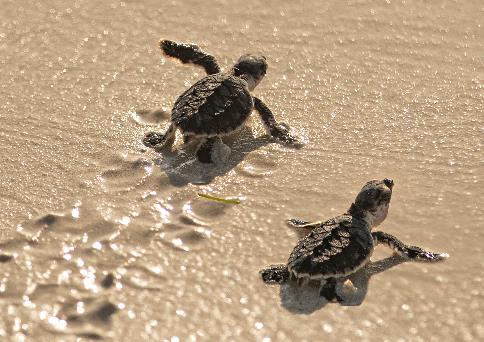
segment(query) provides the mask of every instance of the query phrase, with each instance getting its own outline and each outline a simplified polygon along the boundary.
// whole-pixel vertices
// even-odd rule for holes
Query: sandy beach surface
[[[483,1],[368,1],[178,1],[47,1],[1,0],[0,9],[0,340],[8,341],[258,341],[484,341],[484,213],[483,204],[484,68]],[[215,56],[226,70],[245,52],[263,53],[269,61],[268,74],[255,91],[306,145],[300,150],[289,148],[268,138],[256,113],[240,133],[226,141],[233,151],[226,163],[202,165],[191,154],[159,153],[145,149],[140,140],[147,131],[166,129],[172,104],[186,88],[205,75],[204,70],[163,59],[157,45],[160,38],[196,43]],[[435,264],[403,262],[382,246],[376,249],[371,264],[353,277],[354,292],[342,286],[343,304],[328,303],[318,294],[318,284],[270,286],[262,283],[258,271],[267,265],[286,261],[299,236],[283,222],[292,217],[314,220],[328,219],[346,211],[364,182],[386,177],[395,181],[390,213],[380,228],[411,244],[451,254],[447,261]],[[200,197],[196,193],[239,199],[241,204],[218,203]]]

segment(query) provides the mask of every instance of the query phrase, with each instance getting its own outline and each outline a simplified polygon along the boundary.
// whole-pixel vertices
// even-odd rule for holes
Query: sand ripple
[[[71,334],[89,339],[100,339],[109,337],[109,330],[111,323],[111,316],[119,310],[117,306],[105,299],[99,299],[86,297],[80,300],[73,299],[64,303],[59,307],[54,309],[53,316],[46,311],[40,311],[40,317],[45,329],[58,334]]]
[[[154,165],[152,161],[145,158],[141,155],[135,153],[123,152],[115,156],[111,161],[109,166],[97,176],[97,180],[104,191],[113,192],[128,192],[142,185],[148,178],[152,174]]]
[[[184,203],[181,216],[182,220],[189,224],[201,225],[202,226],[208,225],[215,220],[219,219],[231,205],[223,203],[216,202],[203,199],[195,199]]]
[[[277,166],[276,162],[269,157],[271,156],[261,153],[254,152],[246,157],[242,163],[237,167],[237,170],[241,175],[251,177],[261,178],[270,176],[271,174]]]

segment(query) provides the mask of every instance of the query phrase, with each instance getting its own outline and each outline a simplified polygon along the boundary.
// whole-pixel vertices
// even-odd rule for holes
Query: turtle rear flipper
[[[289,280],[290,274],[288,270],[287,265],[279,264],[281,265],[271,265],[267,267],[259,272],[261,276],[263,281],[267,284],[283,284]]]
[[[196,153],[197,155],[198,160],[202,163],[212,163],[213,161],[212,156],[212,152],[214,144],[217,138],[217,137],[213,138],[204,139],[198,148]]]
[[[151,132],[147,133],[143,139],[143,143],[145,146],[153,148],[158,151],[165,147],[165,146],[169,147],[173,144],[175,139],[176,128],[172,123],[164,134],[160,134],[155,132]]]
[[[216,59],[212,56],[205,52],[196,45],[194,44],[178,43],[168,40],[160,40],[160,47],[163,52],[166,56],[178,59],[181,63],[186,64],[192,64],[203,67],[208,75],[215,74],[220,72],[221,70]]]
[[[320,296],[323,296],[328,302],[332,302],[336,301],[340,303],[344,301],[343,300],[338,294],[336,290],[337,281],[336,278],[328,278],[325,283],[321,286],[320,292]]]

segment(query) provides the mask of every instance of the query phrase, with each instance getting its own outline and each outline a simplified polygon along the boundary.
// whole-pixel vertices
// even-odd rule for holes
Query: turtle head
[[[354,216],[358,216],[363,218],[373,227],[377,226],[384,221],[387,215],[391,198],[393,185],[394,185],[393,180],[386,178],[382,180],[373,180],[366,183],[357,196],[354,202],[349,209],[349,213]]]
[[[244,78],[248,83],[251,91],[256,87],[266,74],[268,66],[265,56],[254,55],[250,54],[242,55],[234,66],[232,71],[233,75]]]

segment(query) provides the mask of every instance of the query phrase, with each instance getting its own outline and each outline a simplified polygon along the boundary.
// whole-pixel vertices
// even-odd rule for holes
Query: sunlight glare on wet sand
[[[0,155],[2,162],[0,208],[0,303],[4,309],[0,324],[0,340],[48,341],[103,338],[115,341],[316,341],[326,337],[340,341],[484,341],[483,239],[482,146],[483,111],[482,4],[478,1],[302,1],[261,3],[256,1],[207,3],[192,1],[97,2],[88,0],[69,5],[60,0],[46,2],[5,0],[2,4],[0,31]],[[180,134],[172,151],[155,152],[141,144],[145,132],[166,130],[173,102],[189,86],[205,75],[203,70],[162,58],[157,44],[160,38],[196,43],[215,56],[226,71],[243,53],[256,52],[265,55],[270,68],[254,93],[268,105],[279,122],[285,122],[305,144],[301,149],[292,149],[268,138],[256,112],[235,136],[225,138],[231,152],[226,162],[208,166],[195,161],[191,150],[179,154]],[[369,266],[340,285],[345,305],[327,303],[320,295],[319,284],[268,286],[261,281],[259,271],[269,264],[285,263],[300,234],[283,222],[292,217],[310,220],[328,219],[346,211],[364,182],[387,177],[396,180],[388,217],[380,228],[408,243],[451,254],[449,259],[438,264],[410,263],[390,256],[390,250],[378,247]]]

